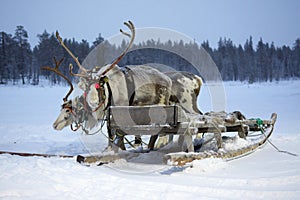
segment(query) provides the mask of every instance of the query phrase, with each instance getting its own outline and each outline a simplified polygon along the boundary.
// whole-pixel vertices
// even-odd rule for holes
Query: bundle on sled
[[[246,119],[243,114],[237,111],[232,113],[218,112],[211,112],[203,115],[197,114],[188,114],[179,106],[174,105],[170,106],[159,106],[113,106],[109,107],[108,114],[107,128],[115,137],[114,144],[117,145],[120,140],[127,135],[148,135],[152,136],[159,135],[167,135],[178,136],[177,144],[181,147],[181,151],[164,154],[163,162],[173,165],[183,165],[196,159],[202,159],[212,157],[230,159],[245,155],[250,153],[264,144],[270,136],[273,130],[277,116],[274,112],[269,120],[253,119]],[[78,162],[110,162],[122,158],[126,159],[139,155],[136,153],[122,151],[121,152],[110,154],[104,154],[84,156],[78,156]],[[202,132],[202,138],[193,140],[193,136],[198,135]],[[156,149],[159,151],[164,148]]]

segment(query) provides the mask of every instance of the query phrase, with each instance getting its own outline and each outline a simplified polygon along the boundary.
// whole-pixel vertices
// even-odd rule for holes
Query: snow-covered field
[[[278,152],[268,143],[265,147],[246,157],[226,162],[220,159],[208,159],[200,161],[194,161],[192,168],[184,168],[168,166],[160,164],[150,164],[149,160],[159,159],[145,153],[145,163],[127,163],[121,160],[109,165],[87,167],[77,163],[74,158],[63,158],[21,157],[4,154],[0,156],[0,199],[189,199],[300,199],[300,158]],[[40,153],[61,154],[75,155],[88,152],[93,148],[103,150],[107,142],[103,135],[87,136],[72,132],[69,128],[59,132],[52,129],[52,124],[58,115],[62,98],[69,88],[64,87],[32,87],[0,86],[1,101],[0,106],[0,150]],[[280,148],[300,155],[300,132],[299,128],[300,116],[300,81],[283,81],[278,83],[266,83],[249,85],[241,83],[230,82],[225,84],[225,90],[227,99],[226,108],[227,112],[238,110],[245,114],[247,118],[256,117],[268,119],[273,111],[279,115],[271,141]],[[210,95],[205,84],[199,99],[201,110],[206,112],[211,110]]]

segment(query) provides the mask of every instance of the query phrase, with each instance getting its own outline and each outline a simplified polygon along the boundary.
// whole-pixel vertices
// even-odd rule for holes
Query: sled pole
[[[72,158],[75,156],[67,155],[63,155],[47,154],[42,154],[34,153],[18,152],[4,151],[0,151],[0,154],[4,154],[15,155],[25,157],[35,157],[33,156],[42,157],[53,157],[68,158]]]

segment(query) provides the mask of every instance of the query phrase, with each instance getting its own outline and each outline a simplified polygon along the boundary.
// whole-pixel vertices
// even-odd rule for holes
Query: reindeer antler
[[[69,65],[69,72],[72,76],[76,76],[85,78],[89,78],[89,75],[85,74],[79,74],[73,73],[73,65],[71,62]]]
[[[61,63],[63,62],[64,58],[63,58],[59,61],[58,62],[54,56],[53,59],[55,66],[54,68],[46,66],[42,67],[41,68],[41,69],[46,70],[52,71],[53,72],[62,77],[67,81],[70,86],[70,89],[66,95],[63,99],[64,102],[68,101],[68,98],[70,94],[71,94],[73,90],[73,86],[72,82],[68,79],[68,77],[63,74],[62,73],[62,72],[58,70],[60,69],[58,69]]]
[[[129,37],[130,39],[130,41],[127,47],[123,52],[110,66],[111,67],[108,67],[101,75],[103,76],[104,75],[114,67],[125,55],[131,47],[133,43],[135,36],[135,28],[132,22],[130,21],[126,22],[123,23],[130,29],[131,33],[130,35],[129,33],[122,31],[124,30],[120,29],[120,32],[125,35]]]
[[[121,29],[120,28],[120,32],[130,38],[130,41],[127,47],[119,57],[100,75],[104,75],[113,68],[116,64],[120,62],[120,61],[125,55],[131,47],[133,43],[135,36],[135,28],[132,22],[130,21],[126,22],[123,23],[130,29],[131,33],[131,34],[126,32]],[[57,30],[56,32],[56,36],[60,44],[68,53],[75,61],[78,66],[84,73],[85,74],[76,74],[72,72],[73,67],[71,64],[69,67],[69,71],[71,75],[76,76],[87,78],[89,77],[88,72],[92,71],[83,67],[80,63],[77,57],[74,56],[74,55],[67,47],[64,43]]]
[[[72,73],[72,69],[70,65],[70,71],[71,75],[75,76],[86,77],[88,76],[86,75],[89,70],[83,67],[80,63],[77,56],[76,58],[74,55],[68,48],[64,43],[57,30],[56,32],[56,36],[60,44],[68,53],[75,61],[78,66],[85,74],[76,74]]]

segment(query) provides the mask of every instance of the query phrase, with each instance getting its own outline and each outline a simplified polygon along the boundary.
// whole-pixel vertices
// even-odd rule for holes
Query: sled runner
[[[107,126],[112,135],[115,135],[114,145],[117,146],[119,141],[127,135],[167,135],[178,136],[178,141],[170,143],[179,145],[179,152],[166,152],[164,148],[155,150],[164,152],[164,162],[173,165],[183,165],[197,159],[202,159],[211,157],[229,159],[233,159],[250,153],[254,151],[265,143],[272,133],[277,116],[274,112],[270,120],[252,119],[247,119],[239,112],[228,113],[222,112],[212,112],[201,115],[195,115],[188,114],[178,106],[175,105],[171,106],[109,106]],[[91,155],[78,155],[77,161],[83,163],[107,163],[122,158],[127,160],[138,156],[142,153],[133,150],[129,151],[119,151],[115,151]],[[195,139],[193,143],[192,137],[200,132],[204,135],[201,139]],[[231,132],[230,136],[226,135]]]

